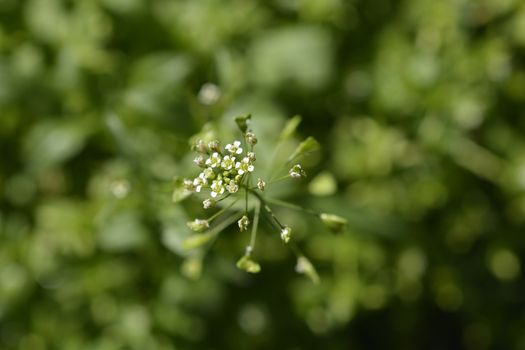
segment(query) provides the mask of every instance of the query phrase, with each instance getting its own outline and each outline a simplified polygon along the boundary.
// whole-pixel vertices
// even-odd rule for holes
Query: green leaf
[[[298,115],[296,115],[289,120],[284,127],[283,131],[282,131],[280,136],[280,140],[284,140],[288,139],[293,136],[298,126],[301,122],[302,121],[302,117]]]
[[[298,273],[305,274],[314,284],[318,284],[320,282],[320,278],[315,268],[311,262],[305,257],[303,256],[299,256],[297,260],[297,263],[295,268]]]
[[[290,162],[295,159],[303,156],[312,152],[317,151],[320,147],[320,145],[317,140],[310,136],[300,143],[296,149],[288,159],[287,161]]]
[[[194,234],[186,238],[182,243],[185,250],[190,250],[195,249],[204,245],[210,241],[215,235],[215,233],[213,232],[207,232],[209,233],[199,234]]]
[[[336,215],[324,213],[323,213],[319,216],[322,221],[332,232],[337,233],[342,233],[347,223],[346,219]]]
[[[236,117],[235,120],[235,121],[237,124],[242,133],[246,133],[247,130],[251,119],[251,114],[246,114],[248,115]]]
[[[274,28],[264,31],[252,41],[248,56],[250,67],[250,78],[259,86],[274,89],[280,87],[314,91],[322,89],[329,83],[333,76],[335,67],[334,62],[335,44],[329,32],[320,26],[298,25]]]
[[[256,274],[254,273],[259,273],[261,269],[259,264],[253,260],[251,258],[249,255],[245,255],[239,259],[236,265],[239,269],[246,271],[246,272]]]

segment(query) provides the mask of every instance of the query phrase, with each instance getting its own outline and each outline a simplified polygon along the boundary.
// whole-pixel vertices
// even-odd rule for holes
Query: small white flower
[[[216,152],[214,152],[211,156],[211,157],[207,159],[205,164],[210,167],[214,168],[220,165],[221,161],[221,159],[220,155]]]
[[[231,193],[236,193],[238,191],[239,187],[235,181],[231,179],[226,187],[226,189]]]
[[[204,178],[209,179],[213,179],[215,176],[215,174],[212,168],[205,168],[202,173],[204,177]]]
[[[198,177],[193,180],[193,184],[195,188],[195,192],[200,192],[203,186],[207,185],[207,179],[204,174],[205,173],[200,173]]]
[[[212,189],[211,196],[214,198],[218,196],[223,194],[225,190],[224,186],[222,185],[223,181],[221,180],[214,180],[211,186],[211,191]]]
[[[227,144],[224,148],[232,154],[240,154],[244,151],[243,150],[240,146],[241,146],[241,142],[237,140],[232,143],[234,144]]]
[[[237,162],[235,166],[238,171],[238,175],[242,175],[248,172],[253,172],[254,168],[254,167],[251,163],[250,159],[248,157],[244,157],[241,162]]]
[[[224,170],[231,170],[235,164],[236,157],[231,157],[227,155],[222,159],[221,166]]]

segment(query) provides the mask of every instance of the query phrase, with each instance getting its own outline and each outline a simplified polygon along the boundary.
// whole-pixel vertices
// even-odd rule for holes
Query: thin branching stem
[[[321,214],[313,210],[306,208],[284,201],[278,199],[268,198],[264,199],[269,203],[270,203],[283,207],[299,211],[310,214],[315,216],[319,216]]]
[[[209,222],[213,221],[213,220],[219,216],[227,210],[231,208],[232,206],[236,204],[238,200],[235,200],[227,206],[224,207],[214,214],[209,218],[206,220]]]
[[[261,203],[260,201],[256,203],[254,214],[254,220],[252,228],[251,236],[250,241],[250,245],[249,245],[252,251],[255,248],[256,238],[258,227],[259,218],[260,214]]]
[[[256,196],[261,203],[265,210],[276,224],[278,225],[281,230],[285,227],[278,219],[275,215],[270,207],[267,203],[266,201],[257,191],[249,189],[250,188],[246,187],[247,190],[255,196]]]

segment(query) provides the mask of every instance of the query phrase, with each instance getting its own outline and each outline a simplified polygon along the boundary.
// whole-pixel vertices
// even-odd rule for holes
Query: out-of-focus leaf
[[[283,130],[280,135],[280,140],[285,140],[291,138],[294,134],[297,128],[301,122],[302,121],[302,117],[298,115],[297,115],[288,120]]]
[[[147,231],[137,215],[131,212],[123,212],[108,219],[105,223],[101,224],[100,232],[98,237],[99,243],[103,249],[110,251],[123,251],[132,250],[141,246],[146,241]]]
[[[52,121],[43,122],[35,126],[25,140],[25,151],[27,160],[29,165],[34,168],[39,169],[55,165],[67,160],[80,152],[85,143],[87,137],[95,130],[93,120],[89,118],[80,118],[76,120],[72,119],[66,120],[62,122]]]
[[[324,28],[315,26],[297,25],[267,31],[254,41],[250,51],[251,65],[250,73],[257,84],[262,86],[275,88],[280,87],[288,89],[298,88],[308,90],[318,90],[328,83],[332,75],[334,52],[334,45],[329,33]]]

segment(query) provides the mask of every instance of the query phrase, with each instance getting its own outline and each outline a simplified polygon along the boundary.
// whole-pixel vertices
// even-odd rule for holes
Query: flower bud
[[[251,162],[257,161],[256,160],[256,156],[254,152],[247,152],[247,156]]]
[[[220,152],[220,142],[217,140],[213,140],[208,143],[208,147],[210,151],[215,152]]]
[[[251,145],[253,145],[257,144],[258,141],[254,133],[250,131],[245,134],[246,142]]]
[[[193,231],[198,232],[202,232],[209,228],[209,223],[207,220],[199,219],[194,219],[196,220],[187,222],[187,226]]]
[[[288,226],[285,226],[281,231],[281,239],[286,243],[288,243],[291,238],[292,229]]]
[[[266,186],[266,182],[259,178],[258,178],[257,182],[257,186],[260,191],[264,191]]]
[[[200,139],[193,145],[193,150],[199,153],[200,153],[204,154],[208,152],[207,146],[206,145],[204,141]]]
[[[198,166],[199,167],[203,168],[207,165],[205,165],[205,160],[203,156],[201,154],[194,159],[194,164]]]

